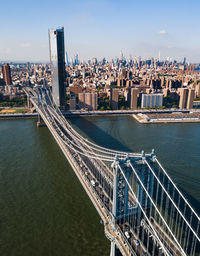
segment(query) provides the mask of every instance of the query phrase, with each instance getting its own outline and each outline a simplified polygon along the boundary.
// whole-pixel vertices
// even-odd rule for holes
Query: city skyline
[[[80,60],[86,60],[96,57],[101,60],[104,57],[109,60],[119,56],[121,50],[128,59],[128,55],[139,56],[143,58],[154,57],[158,58],[160,51],[161,60],[171,56],[173,59],[182,60],[185,56],[189,62],[196,63],[200,63],[200,58],[198,54],[200,50],[200,35],[197,33],[198,29],[198,11],[200,7],[200,3],[196,0],[189,1],[168,1],[166,3],[155,0],[150,3],[146,0],[139,3],[135,1],[119,1],[105,0],[100,2],[96,1],[78,1],[74,2],[60,0],[55,3],[52,1],[46,1],[40,2],[37,0],[33,2],[18,1],[4,2],[0,5],[4,11],[0,18],[1,24],[6,23],[6,26],[1,26],[0,60],[5,61],[34,61],[49,62],[48,41],[47,36],[49,28],[61,26],[65,26],[65,45],[69,58],[78,53]]]

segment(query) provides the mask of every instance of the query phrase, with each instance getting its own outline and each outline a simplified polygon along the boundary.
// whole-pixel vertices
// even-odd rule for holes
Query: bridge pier
[[[30,110],[33,106],[33,105],[30,100],[30,97],[27,93],[27,106]]]
[[[39,116],[41,115],[38,116],[37,127],[46,127],[46,125],[42,118]]]

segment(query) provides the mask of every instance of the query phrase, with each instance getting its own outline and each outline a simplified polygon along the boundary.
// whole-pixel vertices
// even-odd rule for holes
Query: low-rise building
[[[163,94],[142,94],[141,108],[146,108],[159,107],[163,106]]]

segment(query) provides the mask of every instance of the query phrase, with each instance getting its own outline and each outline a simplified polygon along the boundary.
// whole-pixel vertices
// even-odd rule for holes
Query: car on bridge
[[[90,181],[93,187],[97,186],[96,185],[96,182],[93,180]]]
[[[124,233],[127,239],[130,239],[130,233],[128,231],[124,231],[126,232]]]
[[[139,246],[140,244],[140,242],[136,239],[133,240],[133,241],[136,246]]]

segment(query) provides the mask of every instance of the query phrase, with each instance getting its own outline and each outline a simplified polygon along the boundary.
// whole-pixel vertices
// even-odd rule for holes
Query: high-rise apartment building
[[[188,89],[186,88],[179,88],[180,96],[179,104],[179,108],[182,109],[186,108],[187,103]]]
[[[163,94],[142,94],[141,108],[150,107],[148,108],[157,107],[161,107],[163,104]]]
[[[131,110],[136,110],[137,108],[138,96],[137,98],[138,92],[139,92],[137,88],[129,88],[128,95],[128,100],[129,106]]]
[[[84,104],[85,102],[85,107],[89,109],[90,110],[94,109],[92,107],[92,94],[90,93],[85,93],[85,99]]]
[[[187,109],[192,109],[193,108],[193,104],[195,95],[195,89],[191,88],[190,88],[188,92],[187,107]]]
[[[77,98],[73,97],[71,98],[70,99],[70,109],[71,111],[76,110],[76,99]]]
[[[179,88],[180,95],[179,106],[180,109],[185,109],[183,108],[192,109],[193,107],[193,103],[195,95],[195,89],[191,88],[187,89],[189,88]]]
[[[65,82],[66,73],[65,70],[65,56],[64,37],[64,27],[56,29],[49,30],[49,38],[50,58],[51,65],[52,83],[52,92],[54,101],[57,106],[65,106],[66,93]]]
[[[118,89],[111,89],[110,92],[110,106],[112,110],[118,110],[118,103],[119,93]]]
[[[97,93],[91,93],[92,95],[92,102],[91,106],[92,104],[92,109],[95,110],[97,110],[98,104],[98,97]]]
[[[79,104],[79,108],[81,109],[85,109],[87,108],[89,110],[97,110],[97,99],[98,101],[97,93],[79,93],[78,96],[79,103],[77,104]]]
[[[11,85],[12,83],[11,74],[11,70],[9,64],[4,64],[6,65],[2,66],[3,80],[6,86],[7,85]]]
[[[85,107],[85,93],[78,93],[78,104],[80,109],[84,109]]]
[[[196,92],[196,97],[198,97],[199,99],[200,95],[200,84],[199,82],[196,86],[195,90]]]

